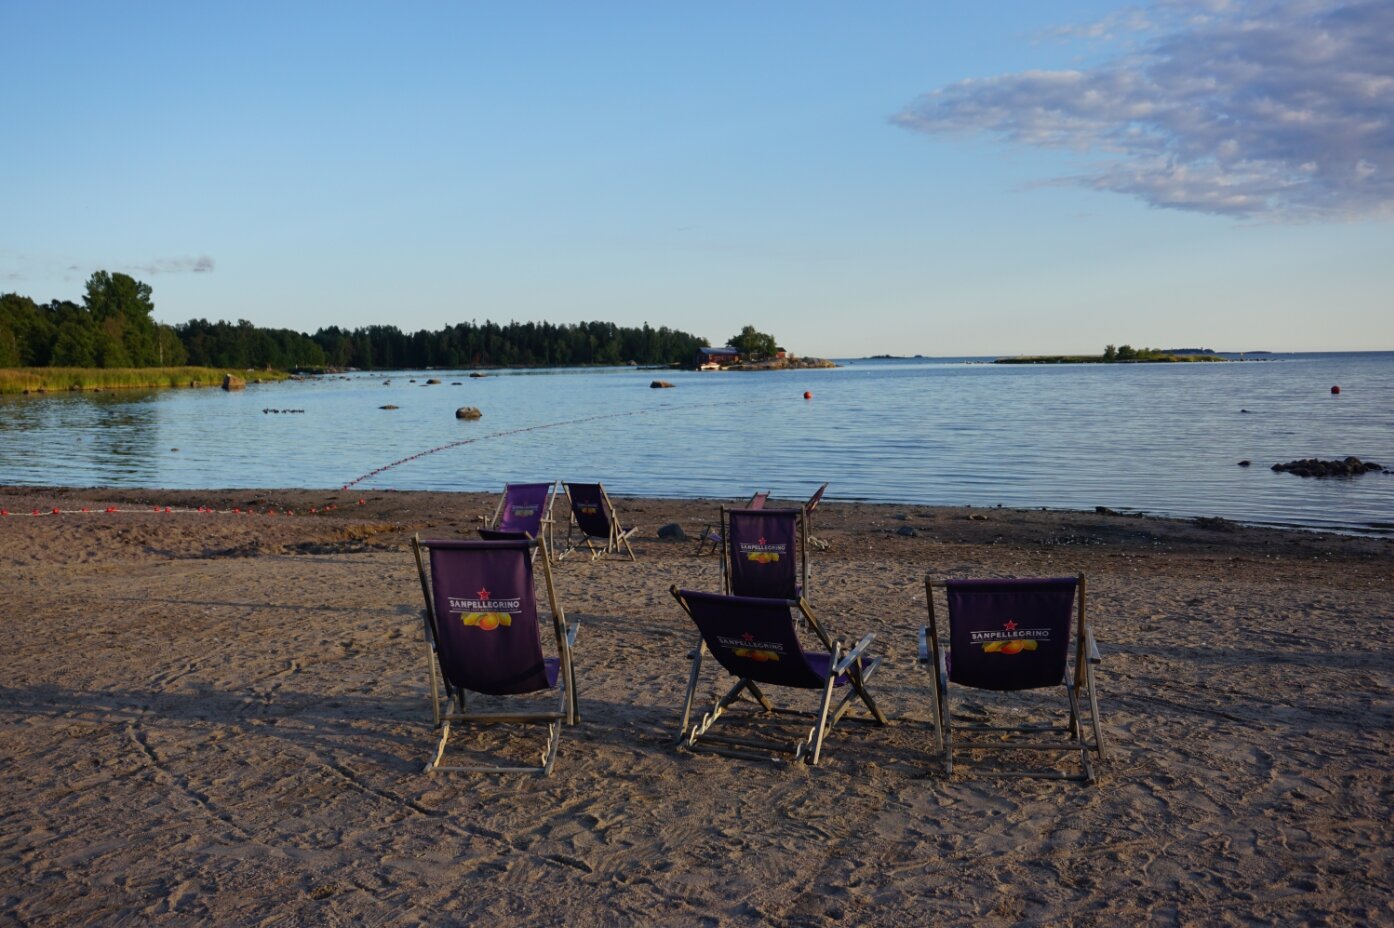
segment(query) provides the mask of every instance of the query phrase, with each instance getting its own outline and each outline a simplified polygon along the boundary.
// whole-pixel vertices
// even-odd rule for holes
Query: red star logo
[[[1014,620],[1010,620],[1004,624],[1004,628],[1009,632],[1013,631],[1017,628],[1017,624]]]
[[[755,637],[753,634],[747,631],[741,636],[743,641],[749,642],[753,641]]]
[[[490,597],[490,591],[487,590],[487,588],[481,588],[477,593],[478,598],[482,601],[487,601]]]
[[[763,535],[757,539],[760,546],[765,546],[767,542],[766,543],[766,539]]]

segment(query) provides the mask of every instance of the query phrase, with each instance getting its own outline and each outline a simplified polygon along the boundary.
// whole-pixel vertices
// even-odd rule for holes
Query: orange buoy
[[[813,395],[811,391],[805,391],[803,395],[804,399],[808,400],[812,399]]]
[[[1338,386],[1332,386],[1330,392],[1334,395],[1339,395],[1342,389]]]

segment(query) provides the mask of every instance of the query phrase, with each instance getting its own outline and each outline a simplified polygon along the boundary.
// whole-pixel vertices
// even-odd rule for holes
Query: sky
[[[299,330],[389,323],[409,332],[471,321],[603,321],[684,329],[719,345],[751,323],[800,355],[1098,353],[1105,344],[1285,351],[1394,349],[1394,2],[1228,0],[808,3],[135,3],[11,1],[0,4],[0,133],[0,292],[80,302],[92,271],[124,272],[151,285],[159,322],[224,319]]]

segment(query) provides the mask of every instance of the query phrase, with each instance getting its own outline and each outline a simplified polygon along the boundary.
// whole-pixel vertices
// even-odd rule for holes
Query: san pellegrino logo
[[[1051,636],[1051,628],[1020,628],[1016,621],[1009,620],[1003,624],[1002,630],[975,630],[970,633],[971,642],[981,645],[984,653],[1016,654],[1025,651],[1036,651],[1040,642],[1048,642]]]

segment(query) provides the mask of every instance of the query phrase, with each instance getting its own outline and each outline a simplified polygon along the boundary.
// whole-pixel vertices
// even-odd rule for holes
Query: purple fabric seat
[[[432,652],[431,676],[433,713],[443,730],[435,758],[428,770],[439,769],[452,722],[491,722],[497,720],[545,723],[552,728],[541,771],[550,771],[562,722],[577,721],[576,689],[570,654],[576,631],[568,628],[558,602],[551,600],[551,621],[557,644],[557,656],[543,656],[532,552],[546,545],[539,539],[525,537],[520,540],[412,540],[427,606],[425,613],[426,629]],[[558,693],[559,707],[551,711],[476,712],[466,708],[467,693],[493,697],[519,696],[550,691]],[[454,703],[454,711],[441,714],[438,688],[443,685],[447,699]],[[517,767],[455,767],[447,769],[503,771]],[[547,557],[541,560],[544,572],[551,573]]]
[[[1099,656],[1086,618],[1084,577],[948,580],[938,584],[925,578],[929,624],[922,632],[920,659],[935,675],[933,698],[936,740],[947,773],[952,773],[955,751],[999,754],[1005,749],[1079,754],[1082,773],[1076,779],[1094,780],[1090,751],[1102,758],[1104,750],[1093,670]],[[984,725],[978,720],[955,720],[950,704],[950,684],[1005,694],[1061,686],[1067,698],[1066,724]],[[943,588],[948,618],[948,644],[941,643],[935,604],[935,587]],[[994,775],[1066,776],[1055,770],[987,770]],[[1092,741],[1083,735],[1086,722],[1093,729]],[[1088,714],[1082,713],[1080,695],[1087,698]],[[1070,673],[1070,654],[1074,653],[1074,668]]]
[[[550,523],[552,502],[555,490],[555,482],[507,484],[502,498],[489,525],[479,531],[480,537],[489,540],[512,540],[530,537],[537,538],[542,536],[545,525]]]
[[[726,510],[725,517],[727,591],[730,595],[797,600],[803,597],[806,575],[806,547],[799,544],[801,509]]]
[[[692,666],[682,715],[680,744],[693,749],[700,748],[739,757],[759,757],[747,749],[754,747],[789,754],[815,765],[819,759],[824,736],[844,714],[853,698],[859,696],[879,725],[887,722],[864,685],[880,662],[865,653],[874,637],[868,634],[850,648],[829,638],[804,600],[737,596],[674,589],[672,594],[698,628],[700,639],[692,654]],[[809,713],[816,720],[812,729],[802,729],[803,738],[792,743],[721,735],[709,730],[744,693],[749,693],[765,711],[776,711],[763,689],[766,685],[823,692],[817,712]],[[691,725],[693,703],[704,654],[709,654],[737,681],[712,709]],[[812,634],[825,650],[805,650],[795,623],[796,608]],[[834,705],[833,691],[845,687],[844,696]]]

